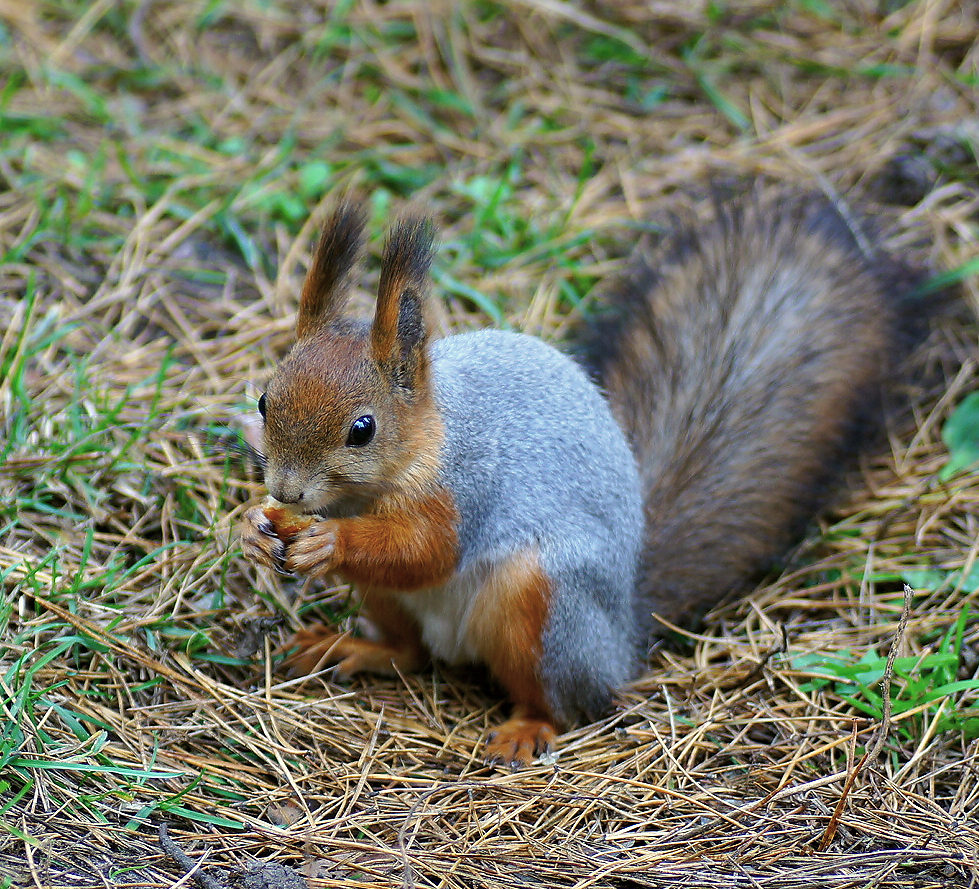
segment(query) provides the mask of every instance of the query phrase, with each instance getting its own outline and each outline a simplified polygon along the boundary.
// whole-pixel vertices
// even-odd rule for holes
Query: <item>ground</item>
[[[979,774],[977,691],[979,476],[975,471],[976,307],[979,303],[979,10],[965,0],[622,3],[223,0],[0,0],[0,708],[0,886],[177,886],[192,859],[219,885],[541,886],[936,887],[977,885]],[[230,443],[290,340],[299,288],[320,218],[345,193],[368,201],[372,242],[357,304],[367,306],[386,225],[407,206],[430,213],[441,231],[434,286],[443,331],[504,324],[560,342],[575,314],[590,311],[641,231],[656,236],[679,208],[697,212],[710,188],[750,178],[819,191],[870,218],[886,249],[927,272],[922,298],[956,300],[929,340],[876,451],[862,456],[837,499],[782,566],[747,597],[714,612],[701,633],[650,654],[648,672],[621,695],[611,716],[562,736],[559,756],[514,773],[484,765],[479,747],[504,707],[484,676],[437,667],[395,680],[295,682],[277,672],[273,648],[313,616],[343,618],[345,591],[274,578],[245,564],[236,549],[235,521],[262,488]],[[189,861],[159,839],[160,824]]]

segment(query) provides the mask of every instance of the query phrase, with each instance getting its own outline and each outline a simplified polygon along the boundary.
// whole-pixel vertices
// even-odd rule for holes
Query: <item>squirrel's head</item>
[[[390,233],[383,255],[374,320],[370,325],[342,318],[349,290],[350,273],[363,245],[364,218],[360,209],[343,204],[325,225],[301,294],[297,322],[297,342],[276,371],[258,405],[264,424],[265,481],[270,495],[302,512],[338,515],[355,513],[386,492],[402,490],[422,476],[442,438],[430,386],[424,299],[432,255],[433,228],[426,219],[404,219]]]

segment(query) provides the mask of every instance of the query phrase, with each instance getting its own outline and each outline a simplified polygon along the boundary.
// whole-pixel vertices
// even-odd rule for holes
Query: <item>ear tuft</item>
[[[435,229],[431,220],[423,217],[408,217],[398,221],[388,238],[383,255],[378,294],[378,303],[389,301],[397,302],[404,290],[412,289],[420,293],[427,289],[428,276],[433,256]]]
[[[301,292],[297,322],[297,339],[301,340],[336,320],[345,306],[349,290],[351,271],[360,254],[364,241],[365,213],[360,205],[344,201],[338,206],[324,226]]]
[[[423,304],[429,281],[428,277],[433,255],[435,228],[430,219],[410,217],[401,220],[396,224],[387,241],[382,260],[375,317],[372,332],[372,345],[375,356],[381,363],[394,369],[402,365],[417,366],[413,357],[424,346],[427,335]]]

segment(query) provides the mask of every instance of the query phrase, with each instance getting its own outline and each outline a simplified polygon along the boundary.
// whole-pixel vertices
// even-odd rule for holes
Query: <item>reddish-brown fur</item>
[[[471,614],[468,633],[470,643],[517,704],[523,704],[539,715],[548,715],[548,709],[538,675],[538,668],[542,651],[542,634],[547,619],[552,592],[550,581],[542,570],[536,551],[526,551],[512,556],[508,561],[495,567],[480,590]]]
[[[542,647],[542,635],[548,615],[552,593],[550,581],[542,569],[536,550],[516,554],[494,569],[480,591],[471,616],[468,635],[473,646],[493,674],[506,690],[515,706],[513,716],[493,733],[487,747],[487,756],[494,761],[526,764],[553,744],[556,734],[539,675]]]
[[[457,514],[450,495],[441,491],[418,500],[400,498],[393,504],[384,503],[377,511],[350,518],[320,521],[299,535],[289,548],[286,569],[307,576],[320,576],[336,571],[350,581],[367,587],[388,590],[409,590],[440,585],[446,581],[454,571],[458,557]]]
[[[426,662],[427,658],[416,622],[389,593],[377,590],[365,594],[362,599],[362,613],[369,618],[381,635],[381,640],[377,641],[336,633],[335,629],[322,623],[298,631],[288,646],[299,649],[287,659],[287,665],[296,675],[305,675],[332,664],[338,664],[337,674],[344,677],[360,672],[369,672],[383,675],[417,670]]]

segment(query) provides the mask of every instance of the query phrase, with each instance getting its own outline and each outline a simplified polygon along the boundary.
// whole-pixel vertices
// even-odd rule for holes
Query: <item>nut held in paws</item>
[[[272,524],[278,537],[287,544],[297,535],[316,521],[316,516],[298,513],[285,504],[268,495],[262,503],[262,511]]]

